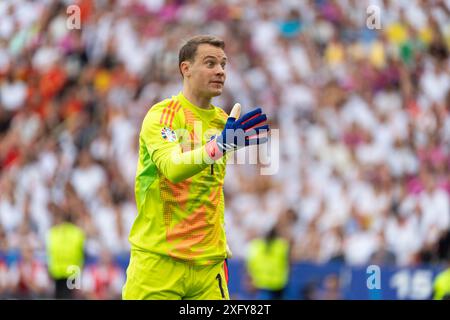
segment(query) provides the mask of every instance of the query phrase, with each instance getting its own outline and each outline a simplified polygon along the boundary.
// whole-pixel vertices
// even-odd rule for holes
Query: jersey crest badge
[[[165,127],[161,129],[161,135],[163,139],[168,141],[171,142],[175,142],[177,139],[176,133],[171,128]]]

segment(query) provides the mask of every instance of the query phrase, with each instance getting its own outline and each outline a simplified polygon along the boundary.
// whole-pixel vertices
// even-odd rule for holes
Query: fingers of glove
[[[246,140],[246,146],[255,145],[263,144],[267,142],[268,140],[268,138],[266,137],[256,137],[258,138],[254,138]]]
[[[265,133],[269,132],[269,125],[266,124],[266,125],[261,126],[249,129],[245,131],[246,136],[249,138],[250,138],[254,135],[258,135],[260,133]]]
[[[238,125],[241,125],[242,123],[247,121],[251,118],[257,115],[262,113],[262,112],[261,108],[257,108],[245,114],[240,118],[236,121],[237,126]]]
[[[264,125],[245,131],[241,129],[233,130],[226,130],[224,137],[223,142],[229,145],[241,146],[248,145],[249,140],[268,140],[264,137],[261,136],[269,132],[269,125]]]
[[[261,113],[258,113],[254,115],[250,118],[246,120],[241,122],[240,125],[242,125],[253,119],[257,118],[260,114],[261,116]]]
[[[231,141],[235,139],[236,137],[245,136],[245,132],[244,130],[240,128],[236,129],[232,129],[226,128],[222,134],[225,139],[229,141]]]
[[[246,131],[262,124],[267,121],[267,116],[264,114],[262,114],[253,119],[248,121],[241,125],[242,129],[243,129]]]

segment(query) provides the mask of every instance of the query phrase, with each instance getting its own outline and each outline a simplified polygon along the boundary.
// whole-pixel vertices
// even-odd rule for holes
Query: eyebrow
[[[203,58],[203,61],[209,58],[213,58],[213,59],[217,60],[217,57],[210,55],[206,56]],[[222,60],[226,61],[227,59],[227,57],[223,57]]]

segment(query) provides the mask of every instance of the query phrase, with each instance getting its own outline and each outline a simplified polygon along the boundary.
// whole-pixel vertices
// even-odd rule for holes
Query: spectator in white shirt
[[[106,175],[103,168],[99,165],[94,162],[90,153],[86,150],[81,150],[79,155],[77,167],[74,170],[72,175],[71,182],[78,195],[87,203],[89,203],[97,197],[97,193],[101,186],[106,185]]]

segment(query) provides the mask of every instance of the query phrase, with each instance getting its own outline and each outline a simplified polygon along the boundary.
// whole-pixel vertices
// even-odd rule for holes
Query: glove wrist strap
[[[212,139],[214,140],[209,141],[205,146],[206,151],[209,157],[214,161],[220,159],[223,155],[224,153],[222,152],[217,144],[217,143],[216,139]]]

